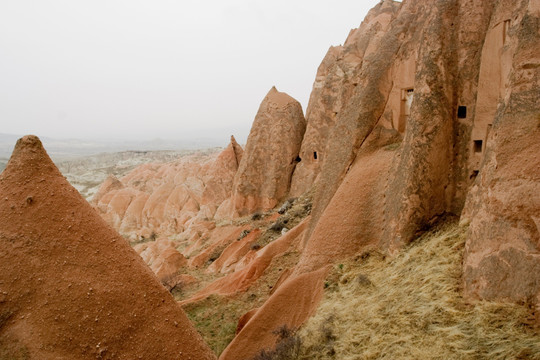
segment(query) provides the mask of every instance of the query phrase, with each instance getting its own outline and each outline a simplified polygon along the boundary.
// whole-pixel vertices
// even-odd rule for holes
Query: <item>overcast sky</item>
[[[156,138],[176,139],[207,133],[212,136],[223,136],[225,143],[231,133],[244,143],[261,100],[273,85],[297,99],[305,110],[317,68],[330,45],[338,45],[344,42],[350,29],[358,27],[367,12],[379,0],[185,0],[181,1],[163,0],[0,0],[0,133],[27,134],[60,138],[149,140]]]

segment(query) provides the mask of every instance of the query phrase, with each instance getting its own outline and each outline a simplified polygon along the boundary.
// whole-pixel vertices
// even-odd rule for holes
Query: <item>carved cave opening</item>
[[[463,119],[467,117],[467,107],[465,106],[458,106],[457,116],[458,118]]]
[[[474,140],[473,144],[473,148],[475,153],[481,153],[482,151],[483,141],[481,140]]]

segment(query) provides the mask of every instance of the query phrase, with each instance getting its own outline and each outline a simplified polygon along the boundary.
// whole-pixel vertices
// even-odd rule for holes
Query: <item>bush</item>
[[[283,228],[285,228],[289,220],[287,217],[280,217],[276,222],[271,225],[269,229],[273,231],[280,232],[281,232]]]
[[[294,330],[287,327],[287,325],[283,325],[272,332],[278,336],[277,343],[273,350],[265,349],[258,353],[252,360],[291,360],[298,359],[300,353],[301,343],[300,337],[296,335]]]
[[[254,221],[261,220],[263,217],[262,213],[258,212],[256,212],[252,215],[251,219]]]

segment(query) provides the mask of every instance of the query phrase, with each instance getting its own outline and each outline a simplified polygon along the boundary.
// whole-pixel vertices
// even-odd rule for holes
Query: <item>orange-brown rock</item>
[[[299,273],[315,270],[325,265],[358,253],[367,247],[377,246],[382,236],[384,225],[384,193],[388,184],[389,169],[396,151],[380,149],[373,153],[369,153],[358,157],[322,215],[302,253],[301,259],[295,271]]]
[[[212,262],[217,259],[225,248],[238,239],[242,231],[246,231],[249,226],[229,226],[217,228],[213,231],[209,239],[205,241],[206,248],[198,254],[194,256],[190,250],[191,258],[188,263],[192,267],[198,268]],[[202,246],[196,246],[199,248]]]
[[[183,158],[173,163],[140,165],[121,179],[109,178],[103,184],[94,198],[93,203],[106,221],[123,234],[134,238],[143,233],[166,235],[183,233],[194,223],[213,218],[220,206],[226,199],[230,201],[234,177],[242,157],[242,149],[232,136],[229,146],[219,153],[208,156],[200,156],[196,155]]]
[[[160,284],[142,260],[114,230],[110,228],[61,174],[49,158],[37,137],[27,136],[18,141],[8,165],[0,177],[0,260],[2,267],[0,274],[0,312],[2,320],[0,332],[0,346],[9,359],[21,353],[32,359],[91,359],[102,358],[117,359],[158,358],[211,359],[215,358],[172,297]]]
[[[135,246],[134,249],[152,270],[165,287],[171,289],[175,287],[180,278],[179,272],[183,267],[187,266],[187,260],[175,247],[176,244],[172,241],[165,239],[159,237],[156,241],[140,244]]]
[[[303,136],[306,128],[306,124],[301,106],[298,102],[288,95],[278,91],[273,87],[262,101],[252,126],[241,162],[234,180],[233,193],[229,215],[238,215],[242,216],[260,210],[268,210],[274,207],[288,195],[292,175],[297,163],[301,160],[298,156]]]
[[[253,314],[226,349],[222,353],[218,359],[222,360],[251,359],[264,349],[270,349],[275,346],[278,336],[276,332],[285,325],[289,329],[296,329],[306,321],[315,311],[319,302],[323,295],[324,280],[328,270],[327,268],[322,268],[317,271],[303,274],[288,280]]]
[[[276,341],[271,324],[295,324],[285,320],[306,314],[295,299],[299,278],[324,269],[325,265],[374,247],[393,254],[431,224],[447,214],[460,215],[468,191],[477,174],[477,181],[468,199],[467,214],[472,226],[465,259],[465,287],[471,297],[539,302],[538,277],[532,274],[538,273],[539,239],[536,215],[539,211],[538,118],[539,91],[538,74],[539,6],[537,1],[497,2],[455,0],[439,2],[411,0],[404,2],[381,1],[370,13],[358,31],[352,32],[344,47],[331,49],[320,68],[308,110],[308,126],[300,156],[312,161],[297,165],[292,191],[297,194],[309,188],[318,176],[311,221],[304,236],[304,247],[298,267],[249,321],[221,356],[225,359],[249,357]],[[352,45],[360,50],[348,59],[341,58]],[[277,295],[291,302],[279,307]],[[315,299],[320,289],[305,290]],[[332,89],[332,81],[350,89]],[[315,134],[327,128],[328,137]],[[292,308],[284,318],[275,315]],[[323,164],[314,163],[314,151]]]
[[[245,254],[250,258],[248,264],[232,273],[218,279],[199,291],[190,298],[181,302],[183,304],[195,302],[205,298],[212,294],[226,295],[232,295],[247,290],[255,281],[261,277],[274,258],[288,251],[296,249],[306,228],[309,218],[305,218],[302,222],[279,238],[275,240],[259,251],[253,254]]]
[[[472,138],[474,142],[471,148],[472,166],[480,171],[467,200],[467,205],[462,218],[462,223],[470,223],[464,258],[464,272],[463,277],[465,292],[470,298],[534,303],[540,311],[540,36],[540,5],[538,1],[498,2],[492,18],[482,53],[479,92],[474,131]]]
[[[352,30],[343,46],[330,48],[317,73],[304,122],[298,102],[272,88],[259,109],[243,155],[234,141],[219,157],[200,162],[142,166],[117,184],[112,180],[105,186],[112,189],[99,194],[98,209],[113,209],[104,217],[115,226],[137,227],[139,235],[176,234],[192,266],[207,267],[207,273],[227,273],[183,302],[193,302],[214,294],[228,296],[247,289],[265,272],[274,257],[292,248],[302,250],[298,266],[283,272],[267,302],[242,322],[241,331],[221,356],[222,360],[250,358],[263,348],[273,346],[277,336],[272,332],[282,325],[297,327],[318,306],[327,265],[374,247],[393,255],[438,219],[462,214],[462,222],[470,225],[464,260],[464,289],[469,298],[521,301],[540,305],[540,250],[539,147],[539,6],[536,0],[490,2],[481,0],[410,0],[403,2],[384,0],[372,9],[358,30]],[[227,226],[206,227],[208,219],[225,219],[270,209],[289,196],[298,196],[315,186],[311,218],[259,251],[249,248],[256,234],[238,240],[225,234]]]
[[[253,308],[255,309],[252,309],[243,315],[242,315],[238,321],[236,332],[237,335],[241,330],[242,330],[245,325],[253,316],[256,312],[257,312],[258,308]]]
[[[93,197],[92,202],[96,205],[102,197],[106,194],[114,190],[118,190],[124,187],[122,183],[113,175],[109,175],[101,185],[97,192],[96,193]]]
[[[257,239],[261,233],[260,229],[253,229],[246,236],[241,237],[242,233],[240,235],[237,239],[227,246],[220,256],[207,268],[207,272],[217,272],[226,273],[232,271],[237,263],[250,251],[251,246]]]
[[[210,166],[207,174],[203,178],[205,185],[202,202],[204,204],[215,204],[219,206],[224,200],[230,197],[232,190],[233,180],[241,162],[243,154],[243,149],[238,144],[233,136],[231,136],[230,143],[226,149],[220,153],[214,163]]]
[[[322,163],[328,155],[328,142],[330,134],[340,113],[344,110],[360,80],[360,71],[362,67],[364,58],[377,51],[377,45],[380,41],[380,37],[387,31],[390,24],[399,9],[399,4],[392,2],[383,2],[370,11],[359,28],[351,31],[343,46],[331,46],[318,69],[306,112],[306,118],[307,126],[299,156],[302,160],[297,166],[292,178],[291,189],[291,196],[299,196],[311,187],[319,175]],[[414,69],[400,69],[399,75],[396,79],[396,89],[410,87],[414,81]],[[399,119],[395,119],[390,123],[394,128],[399,128]],[[414,66],[414,62],[409,61],[405,66]],[[400,104],[398,97],[396,107],[399,108]],[[394,112],[394,117],[398,118],[399,114]],[[407,78],[400,81],[403,76]]]

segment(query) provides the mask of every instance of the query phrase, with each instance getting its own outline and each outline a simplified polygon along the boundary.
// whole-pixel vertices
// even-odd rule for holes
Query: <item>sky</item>
[[[100,140],[128,140],[177,139],[197,137],[222,137],[225,144],[231,134],[244,144],[261,101],[273,85],[295,98],[306,108],[317,69],[329,46],[342,44],[352,28],[358,27],[370,8],[377,4],[379,0],[181,0],[0,0],[0,133]]]

